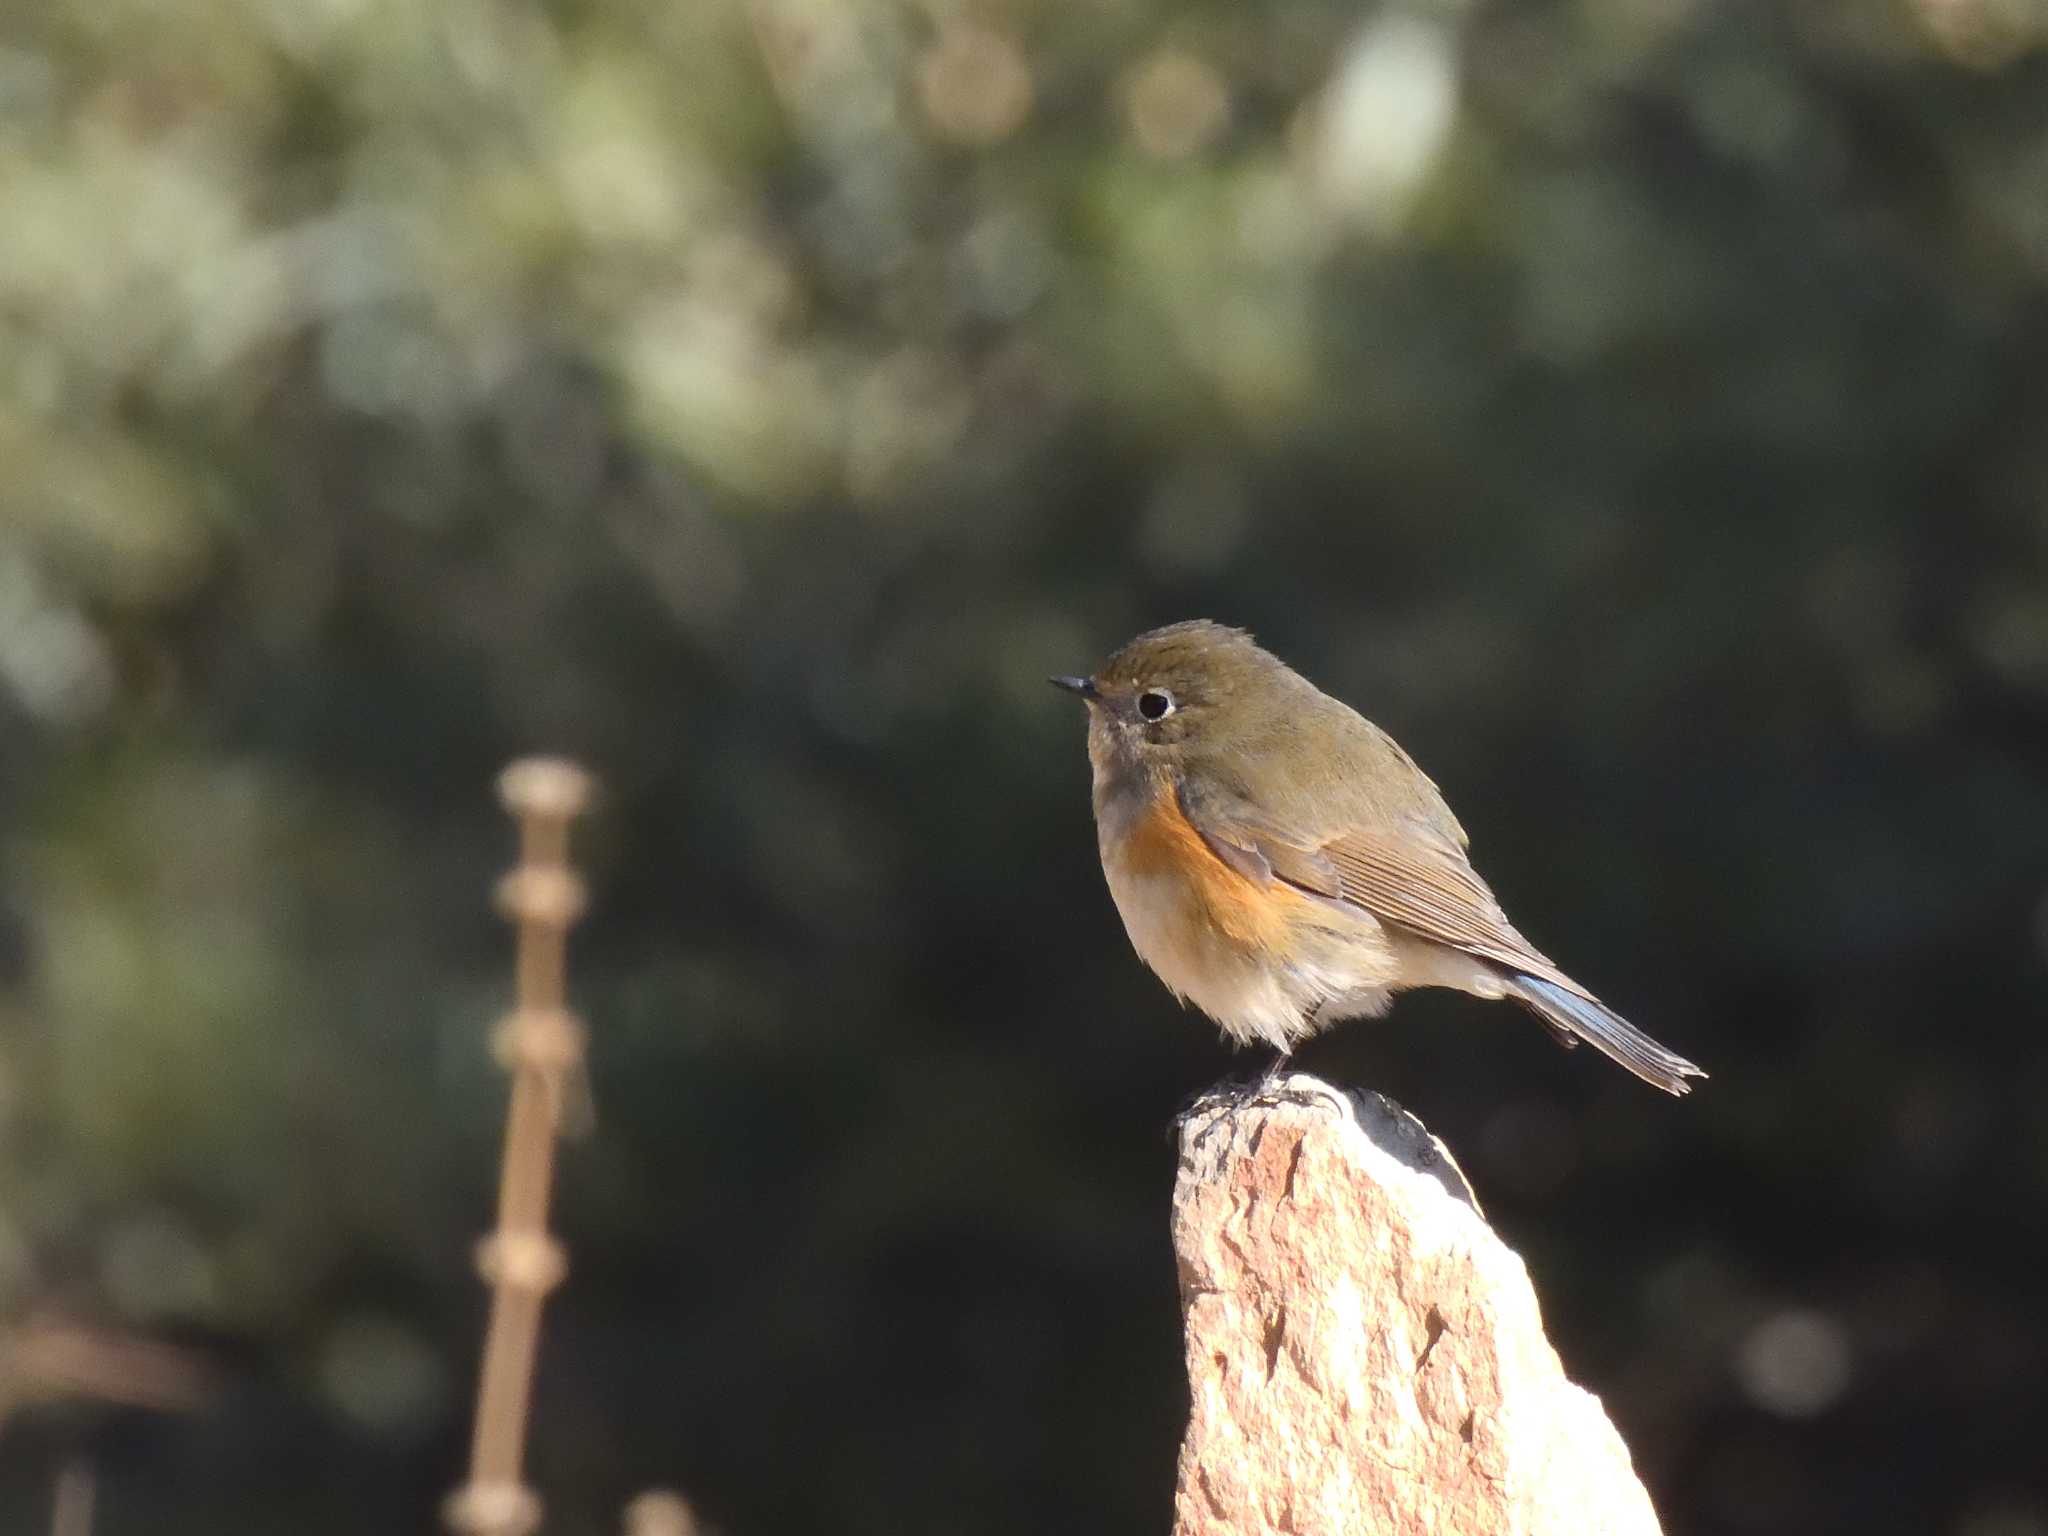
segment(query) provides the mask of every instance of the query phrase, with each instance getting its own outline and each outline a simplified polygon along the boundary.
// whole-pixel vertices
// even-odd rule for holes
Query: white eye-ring
[[[1152,689],[1140,693],[1137,702],[1138,713],[1148,722],[1155,722],[1165,719],[1175,711],[1176,705],[1172,695],[1164,690]]]

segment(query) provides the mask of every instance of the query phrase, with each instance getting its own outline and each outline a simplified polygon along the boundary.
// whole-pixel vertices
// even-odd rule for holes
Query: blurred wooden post
[[[54,1487],[49,1536],[92,1536],[97,1493],[97,1480],[92,1464],[83,1458],[77,1458],[65,1463],[60,1470]]]
[[[443,1512],[450,1528],[467,1536],[526,1536],[540,1526],[541,1500],[522,1481],[523,1445],[543,1299],[566,1273],[566,1255],[546,1230],[553,1155],[568,1086],[581,1069],[585,1032],[566,1006],[566,933],[581,912],[585,892],[567,861],[568,827],[589,800],[589,778],[579,767],[561,760],[527,759],[511,764],[499,778],[500,799],[521,825],[521,860],[496,890],[499,908],[518,926],[516,1004],[494,1033],[493,1051],[512,1079],[496,1229],[478,1248],[478,1267],[493,1296],[482,1362],[469,1481],[450,1497]]]
[[[626,1506],[623,1529],[625,1536],[700,1536],[701,1529],[688,1502],[674,1490],[652,1489],[639,1495]]]

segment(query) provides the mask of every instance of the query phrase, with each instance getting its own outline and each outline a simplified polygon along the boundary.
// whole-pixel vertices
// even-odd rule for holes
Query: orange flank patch
[[[1291,920],[1306,898],[1283,884],[1259,884],[1222,861],[1185,816],[1172,792],[1154,795],[1150,808],[1127,834],[1119,851],[1126,870],[1136,877],[1177,879],[1190,900],[1191,916],[1240,946],[1287,949]]]

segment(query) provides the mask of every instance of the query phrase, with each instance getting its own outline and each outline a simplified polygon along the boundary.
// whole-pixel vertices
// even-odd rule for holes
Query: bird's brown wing
[[[1283,830],[1255,808],[1228,796],[1192,794],[1182,789],[1182,809],[1218,857],[1250,878],[1278,880],[1321,897],[1349,902],[1420,937],[1550,981],[1579,995],[1591,997],[1515,929],[1452,835],[1415,817],[1395,817],[1373,825],[1303,831]]]

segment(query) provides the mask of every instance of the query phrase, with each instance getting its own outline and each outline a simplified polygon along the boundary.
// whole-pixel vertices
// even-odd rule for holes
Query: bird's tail
[[[1589,1043],[1646,1082],[1671,1094],[1684,1096],[1689,1090],[1688,1078],[1707,1076],[1701,1068],[1668,1050],[1603,1005],[1549,981],[1521,972],[1506,976],[1506,993],[1535,1011],[1547,1024]]]

